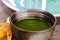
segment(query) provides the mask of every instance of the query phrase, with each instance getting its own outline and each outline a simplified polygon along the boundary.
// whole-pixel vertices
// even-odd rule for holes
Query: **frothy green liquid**
[[[44,20],[38,19],[25,19],[21,20],[15,24],[16,26],[24,30],[37,31],[43,30],[48,28],[51,27],[50,23]]]

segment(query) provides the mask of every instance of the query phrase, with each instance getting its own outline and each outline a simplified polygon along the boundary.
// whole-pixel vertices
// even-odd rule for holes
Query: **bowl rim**
[[[12,22],[11,19],[12,17],[16,12],[12,14],[9,19],[11,25],[14,25],[12,26],[19,30],[29,32],[45,32],[52,29],[53,28],[54,28],[57,22],[57,21],[56,17],[51,14],[48,12],[46,13],[49,13],[49,15],[53,16],[55,21],[53,25],[49,28],[44,30],[38,31],[34,31],[24,30],[15,26]],[[23,10],[20,12],[26,11],[28,10]],[[47,12],[41,10],[38,11]],[[33,10],[35,10],[34,8]],[[19,11],[18,10],[18,12],[19,12]]]
[[[13,10],[18,11],[20,10],[16,8],[10,5],[11,4],[4,1],[6,0],[2,0],[2,1],[5,5]]]

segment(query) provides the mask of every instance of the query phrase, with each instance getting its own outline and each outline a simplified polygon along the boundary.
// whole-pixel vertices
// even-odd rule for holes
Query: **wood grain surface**
[[[15,11],[9,8],[5,5],[3,4],[1,0],[0,1],[0,22],[5,22],[8,16],[9,16],[15,12]],[[55,27],[54,33],[51,39],[52,40],[60,40],[60,17],[56,17],[57,19],[57,25]]]

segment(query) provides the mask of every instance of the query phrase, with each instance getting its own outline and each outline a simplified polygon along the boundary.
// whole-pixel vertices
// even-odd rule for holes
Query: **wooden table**
[[[1,0],[0,1],[0,22],[5,22],[7,18],[7,17],[14,13],[15,11],[9,8],[5,5],[3,4]],[[60,40],[60,17],[57,17],[57,25],[56,25],[54,33],[51,39],[52,40]]]

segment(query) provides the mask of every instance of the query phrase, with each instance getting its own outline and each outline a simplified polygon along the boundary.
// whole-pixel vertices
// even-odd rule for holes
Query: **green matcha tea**
[[[50,23],[44,20],[38,19],[24,19],[22,20],[18,21],[20,22],[15,23],[16,26],[24,30],[37,31],[44,30],[45,29],[49,29],[47,28],[51,27]]]

